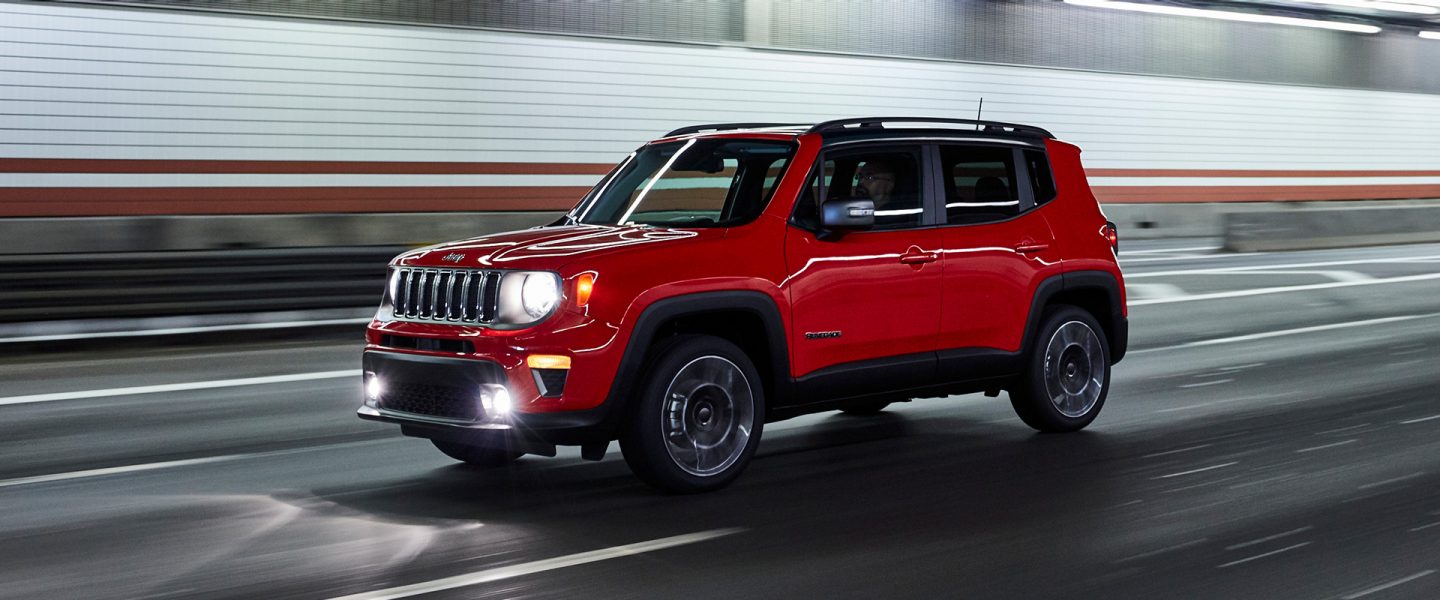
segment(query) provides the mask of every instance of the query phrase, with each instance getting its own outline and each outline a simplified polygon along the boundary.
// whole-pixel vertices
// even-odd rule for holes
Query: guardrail
[[[20,255],[0,256],[0,324],[57,320],[237,313],[370,306],[379,302],[388,260],[408,247],[404,246],[343,247]]]
[[[1239,213],[1224,214],[1224,245],[1227,250],[1247,252],[1333,248],[1412,243],[1440,242],[1440,204],[1398,205],[1337,209],[1314,208],[1303,210],[1280,209]]]

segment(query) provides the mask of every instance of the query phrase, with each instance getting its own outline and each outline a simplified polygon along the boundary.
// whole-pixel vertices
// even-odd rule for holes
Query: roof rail
[[[719,123],[715,124],[708,124],[688,126],[673,130],[663,136],[667,138],[682,135],[696,133],[703,131],[716,131],[784,127],[806,127],[810,124],[768,123]]]
[[[883,128],[883,123],[894,122],[939,123],[961,125],[973,125],[978,129],[983,125],[985,132],[996,128],[1002,132],[1007,128],[1015,132],[1026,132],[1038,134],[1046,138],[1056,137],[1045,129],[1033,126],[993,121],[950,118],[918,117],[866,117],[841,119],[828,121],[817,124],[810,128],[806,133],[815,133],[840,130],[849,125],[857,125],[861,128]]]

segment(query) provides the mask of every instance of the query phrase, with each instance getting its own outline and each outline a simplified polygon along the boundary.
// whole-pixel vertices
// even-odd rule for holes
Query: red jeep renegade
[[[579,445],[584,458],[599,460],[614,439],[639,478],[666,491],[689,492],[719,488],[737,478],[756,451],[765,423],[829,409],[868,415],[897,400],[1006,390],[1021,420],[1042,432],[1078,431],[1096,418],[1107,396],[1111,366],[1125,354],[1128,329],[1115,226],[1107,221],[1088,187],[1077,149],[1040,128],[1005,123],[937,118],[858,118],[811,125],[725,124],[681,128],[632,152],[565,216],[551,225],[417,249],[394,259],[383,302],[367,332],[361,417],[399,424],[404,435],[428,438],[445,454],[474,465],[502,465],[526,453],[554,456],[556,445]]]

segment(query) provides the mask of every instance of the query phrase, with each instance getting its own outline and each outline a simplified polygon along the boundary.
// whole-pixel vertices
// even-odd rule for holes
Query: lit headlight
[[[528,273],[525,277],[521,293],[522,306],[526,314],[533,319],[539,319],[550,313],[560,300],[560,283],[557,277],[551,273]]]
[[[501,281],[498,297],[498,316],[495,324],[503,326],[527,326],[546,318],[555,311],[561,300],[561,284],[558,274],[541,271],[512,271],[505,273]]]

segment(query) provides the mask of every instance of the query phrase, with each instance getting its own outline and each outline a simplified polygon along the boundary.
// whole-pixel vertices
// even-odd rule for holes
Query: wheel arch
[[[760,291],[735,290],[702,292],[673,296],[654,301],[641,312],[632,329],[606,401],[615,431],[624,417],[649,357],[650,351],[658,341],[675,335],[692,334],[713,335],[734,343],[750,356],[762,380],[767,410],[791,394],[791,385],[787,336],[779,308],[771,297]]]
[[[1119,280],[1113,273],[1099,270],[1084,270],[1061,273],[1045,279],[1037,286],[1027,320],[1022,348],[1022,356],[1029,354],[1045,312],[1051,306],[1063,304],[1076,306],[1090,313],[1100,324],[1110,348],[1110,363],[1117,363],[1124,357],[1128,344],[1128,320],[1125,314]]]

